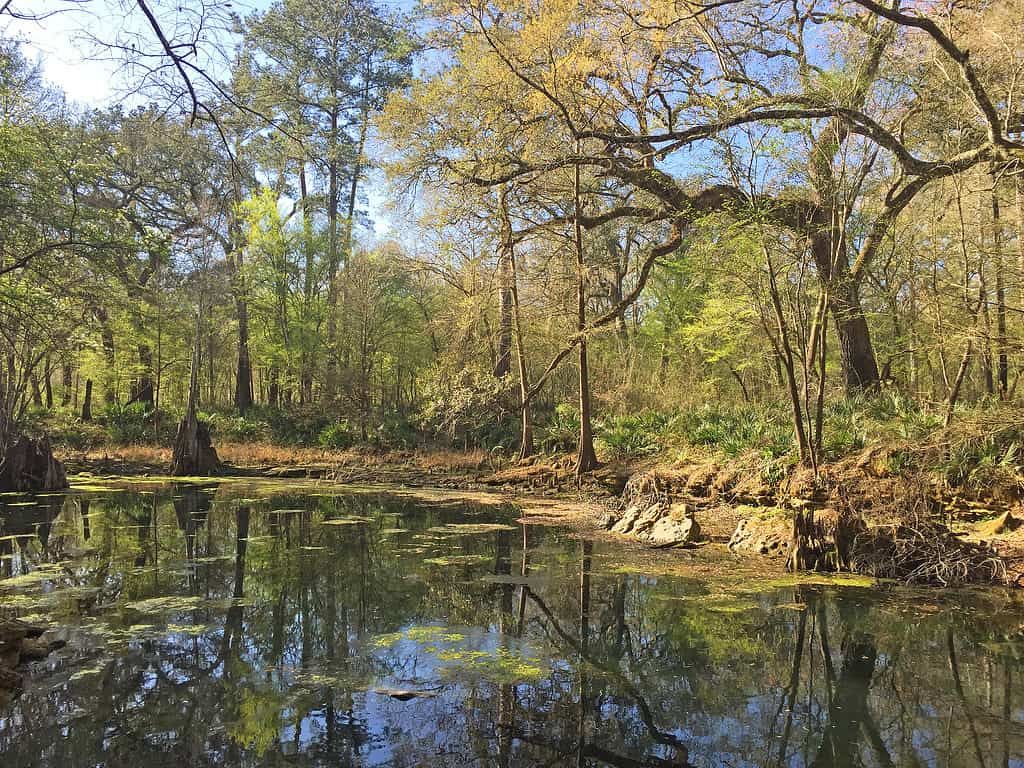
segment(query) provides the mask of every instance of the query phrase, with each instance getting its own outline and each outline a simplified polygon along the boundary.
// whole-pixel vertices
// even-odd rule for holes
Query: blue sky
[[[133,0],[91,0],[72,3],[67,0],[14,0],[14,11],[29,12],[45,17],[38,21],[0,17],[0,36],[21,41],[26,56],[40,62],[45,79],[62,90],[70,101],[86,107],[102,107],[117,103],[129,105],[151,99],[134,92],[140,80],[139,74],[125,70],[121,54],[106,52],[96,43],[137,37],[143,50],[157,50],[159,44]],[[385,205],[388,196],[381,179],[376,175],[362,184],[369,199],[368,209],[375,225],[374,237],[393,236],[403,231]],[[170,35],[179,6],[187,13],[199,5],[194,0],[176,0],[148,0]],[[268,7],[273,0],[230,0],[232,12],[243,16]],[[409,11],[413,6],[413,0],[377,0],[385,7]],[[227,57],[219,55],[208,59],[207,71],[215,72],[227,64]],[[223,31],[219,36],[228,51],[232,43],[232,37]],[[364,239],[372,233],[363,231]]]

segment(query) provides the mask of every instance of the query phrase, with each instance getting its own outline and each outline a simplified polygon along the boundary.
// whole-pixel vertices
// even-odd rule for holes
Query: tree
[[[326,334],[325,341],[326,368],[323,381],[324,399],[332,403],[337,395],[339,351],[338,347],[339,275],[351,253],[360,181],[365,177],[367,166],[365,153],[372,115],[380,109],[389,92],[403,82],[409,71],[413,49],[396,16],[383,11],[370,0],[349,0],[339,3],[316,0],[283,0],[261,14],[254,14],[242,25],[245,38],[241,80],[250,91],[254,105],[288,125],[290,138],[303,142],[296,149],[301,207],[308,233],[312,226],[313,204],[307,180],[307,165],[322,188],[321,197],[326,214],[325,305]],[[307,253],[307,294],[313,293],[312,258]],[[311,388],[308,371],[303,390]]]

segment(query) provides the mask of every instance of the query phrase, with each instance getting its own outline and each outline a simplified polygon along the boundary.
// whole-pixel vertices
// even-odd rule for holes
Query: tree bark
[[[582,334],[579,344],[579,376],[578,380],[580,431],[576,470],[577,478],[596,468],[598,464],[593,442],[591,397],[586,336]],[[584,334],[586,330],[586,266],[584,254],[581,217],[582,213],[580,173],[579,165],[574,165],[574,239],[577,273],[577,333]]]
[[[83,421],[91,421],[92,417],[92,395],[93,383],[91,379],[87,379],[86,382],[81,417]]]
[[[516,354],[520,389],[521,424],[521,436],[520,459],[533,455],[535,451],[532,424],[532,408],[527,396],[529,391],[528,372],[525,356],[525,346],[518,293],[516,261],[513,246],[509,243],[509,258],[511,273],[511,287]]]
[[[996,304],[996,324],[997,384],[1000,399],[1005,399],[1008,392],[1007,314],[1005,285],[1002,223],[998,190],[998,175],[994,166],[989,168],[992,183],[991,200],[993,223],[992,243],[994,252]]]
[[[850,274],[845,251],[845,240],[837,229],[831,227],[816,233],[811,240],[812,252],[819,276],[828,292],[829,298],[829,309],[833,318],[844,378],[844,388],[848,395],[875,389],[879,382],[879,372],[868,325],[862,307],[859,295],[859,281]]]
[[[305,320],[308,324],[311,318],[314,287],[314,277],[315,265],[312,224],[312,212],[308,192],[305,162],[301,161],[299,169],[300,205],[302,213],[304,264],[304,277],[303,295]],[[300,389],[302,402],[311,402],[313,377],[310,350],[304,343],[301,353],[300,369]],[[276,396],[272,400],[276,403]]]
[[[129,402],[141,402],[152,408],[154,400],[153,357],[151,347],[146,343],[139,343],[138,348],[138,357],[141,370],[133,385],[133,391]]]
[[[186,413],[178,428],[172,455],[170,474],[174,476],[204,476],[218,473],[222,467],[215,450],[212,446],[209,431],[207,425],[199,421],[197,415],[199,392],[199,379],[201,332],[200,314],[198,311],[190,375],[189,392]]]
[[[327,277],[328,281],[327,298],[327,353],[326,370],[323,395],[326,405],[333,404],[337,396],[338,368],[337,352],[338,332],[337,312],[339,291],[338,290],[339,253],[338,234],[338,181],[339,171],[337,158],[331,158],[329,166],[328,213],[328,264]],[[330,131],[332,152],[337,146],[339,133],[339,123],[338,108],[333,106],[331,113],[331,127]]]
[[[109,315],[105,308],[100,306],[95,308],[94,314],[100,325],[101,333],[101,344],[103,351],[105,370],[102,378],[104,403],[113,404],[116,400],[116,367],[115,342],[112,329],[109,320]]]
[[[230,283],[234,294],[237,328],[237,364],[235,381],[234,404],[239,413],[244,415],[252,406],[254,401],[252,368],[249,347],[249,325],[247,291],[243,272],[244,258],[241,228],[232,214],[230,247],[227,254],[227,262],[230,273]],[[240,201],[241,191],[236,184],[235,197]]]
[[[73,385],[73,368],[70,362],[65,361],[62,365],[62,384],[61,405],[66,408],[71,404]]]
[[[498,256],[498,329],[497,348],[493,371],[493,375],[497,378],[504,378],[510,372],[513,328],[512,288],[510,243],[502,242]]]
[[[22,436],[9,447],[0,460],[0,491],[32,492],[60,490],[69,487],[64,467],[54,456],[48,438],[33,439]]]

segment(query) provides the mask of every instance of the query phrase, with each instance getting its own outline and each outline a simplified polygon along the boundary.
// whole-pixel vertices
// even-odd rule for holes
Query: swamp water
[[[310,485],[230,481],[217,484],[94,481],[63,495],[0,498],[0,617],[19,617],[59,627],[69,646],[29,668],[22,696],[0,700],[0,766],[143,766],[623,766],[1024,766],[1024,600],[1002,590],[946,593],[863,586],[854,580],[788,579],[748,573],[720,548],[654,555],[617,540],[587,540],[568,528],[533,522],[509,505]]]

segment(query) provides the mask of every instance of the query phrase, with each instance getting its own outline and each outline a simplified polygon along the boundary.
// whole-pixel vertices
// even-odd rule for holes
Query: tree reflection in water
[[[4,766],[265,766],[648,766],[1012,766],[1024,759],[1024,714],[1014,688],[1021,642],[1019,599],[1001,592],[950,595],[803,585],[782,587],[639,573],[620,543],[590,542],[556,527],[521,525],[514,508],[457,502],[225,485],[155,485],[138,490],[57,497],[0,509],[0,592],[5,612],[69,625],[70,646],[34,671],[29,688],[0,715],[0,750]]]

